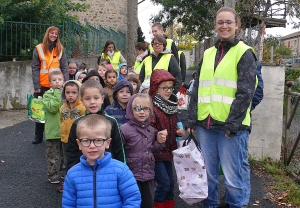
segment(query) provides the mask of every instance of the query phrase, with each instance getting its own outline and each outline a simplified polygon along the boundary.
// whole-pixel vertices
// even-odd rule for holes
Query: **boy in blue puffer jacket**
[[[83,154],[80,159],[80,163],[72,167],[68,172],[64,183],[64,187],[62,203],[62,208],[71,207],[80,207],[91,208],[95,207],[118,208],[139,208],[141,203],[141,196],[135,179],[132,173],[124,163],[111,158],[111,153],[104,151],[108,149],[111,141],[110,135],[111,129],[111,123],[103,116],[96,114],[91,114],[84,117],[78,122],[76,131],[77,137],[77,143]]]

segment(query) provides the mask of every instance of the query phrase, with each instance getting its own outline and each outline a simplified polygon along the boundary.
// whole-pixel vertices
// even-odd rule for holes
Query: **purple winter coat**
[[[126,160],[128,166],[133,173],[137,181],[141,181],[142,182],[154,179],[155,173],[154,174],[155,161],[154,157],[153,152],[162,150],[165,146],[165,144],[161,144],[156,140],[157,132],[155,128],[150,125],[150,118],[152,115],[152,110],[149,117],[146,121],[142,123],[136,120],[133,115],[132,108],[132,103],[137,95],[133,95],[129,99],[126,110],[126,117],[129,121],[122,125],[121,125],[120,129],[123,137]]]

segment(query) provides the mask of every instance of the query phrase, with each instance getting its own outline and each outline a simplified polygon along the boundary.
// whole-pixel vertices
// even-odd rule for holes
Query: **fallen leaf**
[[[261,202],[258,200],[256,200],[255,203],[258,204]]]
[[[0,161],[3,163],[6,161],[2,160]]]

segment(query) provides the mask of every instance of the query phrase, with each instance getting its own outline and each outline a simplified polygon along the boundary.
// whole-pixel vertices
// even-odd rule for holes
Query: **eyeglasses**
[[[140,105],[136,105],[133,107],[134,111],[139,112],[143,110],[145,112],[150,112],[151,108],[149,107],[145,107]]]
[[[80,143],[83,147],[89,147],[91,143],[92,141],[96,147],[100,147],[103,146],[104,142],[108,140],[108,139],[97,138],[95,139],[81,138],[83,139],[79,139]]]
[[[216,23],[220,26],[223,26],[225,22],[226,25],[230,25],[234,23],[235,23],[235,21],[229,20],[224,21],[220,20],[219,19]]]
[[[152,43],[152,46],[160,46],[164,44],[162,43],[158,42],[156,43]]]
[[[174,87],[172,86],[170,87],[157,87],[159,88],[166,92],[169,90],[173,91],[174,89]]]

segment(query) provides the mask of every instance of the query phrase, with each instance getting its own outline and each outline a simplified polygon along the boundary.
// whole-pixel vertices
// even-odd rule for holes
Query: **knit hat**
[[[105,85],[105,83],[103,79],[99,74],[97,71],[93,70],[92,69],[82,81],[82,83],[83,83],[90,78],[90,77],[95,76],[99,77],[100,83],[104,89]]]
[[[140,87],[139,89],[139,93],[140,93],[145,89],[149,89],[150,87],[150,81],[144,81]]]
[[[129,87],[129,89],[132,96],[133,94],[133,89],[132,84],[128,81],[124,79],[119,81],[118,81],[114,88],[113,93],[113,98],[115,102],[117,102],[116,93],[121,89],[125,87]]]

